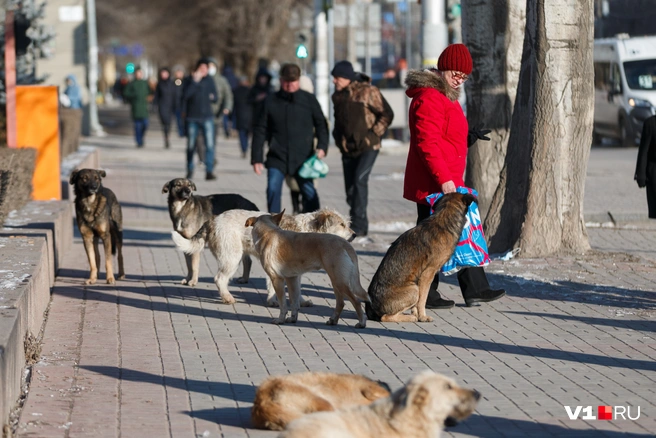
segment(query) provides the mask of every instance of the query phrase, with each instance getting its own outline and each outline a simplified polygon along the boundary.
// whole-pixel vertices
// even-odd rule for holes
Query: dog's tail
[[[176,231],[172,231],[172,238],[177,247],[186,254],[195,254],[200,252],[204,249],[207,236],[210,231],[210,221],[204,223],[197,233],[191,239],[187,239]]]
[[[372,321],[376,321],[380,322],[381,321],[381,317],[375,312],[371,303],[372,302],[365,302],[365,310],[368,320]]]
[[[122,246],[123,242],[123,232],[115,221],[112,221],[112,225],[113,230],[110,231],[111,249],[112,255],[116,255],[117,251],[117,247],[118,245]]]

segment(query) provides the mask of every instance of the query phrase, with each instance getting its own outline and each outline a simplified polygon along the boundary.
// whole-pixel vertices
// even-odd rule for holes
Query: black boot
[[[439,279],[439,272],[435,277],[433,281],[430,286],[425,308],[430,309],[449,309],[454,307],[455,303],[454,301],[445,299],[442,298],[438,291]]]
[[[467,306],[470,307],[477,303],[493,301],[505,296],[506,292],[502,289],[496,290],[491,289],[483,268],[480,267],[464,268],[458,272],[458,280],[464,300]]]

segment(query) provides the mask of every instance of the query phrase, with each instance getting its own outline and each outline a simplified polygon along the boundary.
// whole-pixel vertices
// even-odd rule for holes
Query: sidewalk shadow
[[[231,400],[248,403],[252,403],[255,397],[256,387],[252,385],[215,381],[198,380],[164,376],[140,371],[112,366],[82,365],[78,367],[95,373],[125,381],[140,382],[145,382],[186,391],[200,393]]]
[[[578,321],[584,324],[623,328],[638,331],[647,331],[656,332],[656,322],[645,320],[635,320],[603,318],[572,315],[565,315],[550,313],[545,313],[521,311],[503,311],[500,313],[523,315],[541,318],[553,319],[561,321]]]

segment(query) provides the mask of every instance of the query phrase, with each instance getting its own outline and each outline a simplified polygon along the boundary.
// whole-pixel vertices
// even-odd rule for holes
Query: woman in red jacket
[[[468,146],[468,122],[458,102],[461,87],[471,73],[473,64],[469,50],[462,44],[452,44],[443,51],[438,60],[437,69],[409,72],[405,82],[408,87],[406,93],[412,100],[409,111],[409,124],[411,135],[411,141],[406,165],[404,185],[404,198],[417,203],[418,223],[430,215],[430,207],[426,200],[426,196],[439,192],[448,193],[455,192],[457,187],[464,186],[463,176],[465,171]],[[457,276],[466,305],[471,306],[479,302],[489,302],[500,298],[505,295],[505,290],[491,290],[483,268],[479,267],[460,269]],[[450,308],[454,306],[454,301],[443,299],[438,292],[439,272],[431,283],[426,308]]]

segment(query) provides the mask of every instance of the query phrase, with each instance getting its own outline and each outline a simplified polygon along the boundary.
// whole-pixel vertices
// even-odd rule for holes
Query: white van
[[[618,138],[625,147],[639,143],[644,120],[652,115],[656,114],[656,37],[630,37],[626,34],[621,34],[614,38],[598,39],[594,41],[594,83],[595,87],[594,142],[598,144],[602,137]]]

